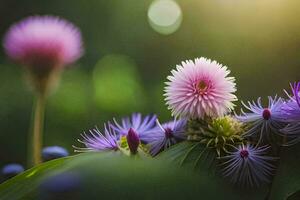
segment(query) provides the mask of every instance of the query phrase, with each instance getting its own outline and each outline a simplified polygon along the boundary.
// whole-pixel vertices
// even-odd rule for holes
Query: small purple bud
[[[136,132],[131,128],[130,128],[126,137],[127,141],[130,151],[132,154],[136,154],[137,152],[138,147],[140,143],[140,140]]]
[[[269,109],[267,108],[266,107],[263,111],[262,115],[265,120],[266,120],[270,119],[271,115],[271,113]]]

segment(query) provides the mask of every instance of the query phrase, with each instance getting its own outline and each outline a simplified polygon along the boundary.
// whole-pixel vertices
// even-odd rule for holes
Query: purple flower
[[[86,146],[86,147],[83,148],[74,146],[73,147],[75,150],[75,152],[81,152],[98,151],[115,150],[119,149],[118,138],[118,137],[115,132],[111,128],[110,124],[106,125],[104,123],[104,134],[101,133],[98,129],[99,128],[95,128],[89,131],[89,135],[85,133],[81,134],[83,140],[78,139],[78,141]]]
[[[4,47],[6,52],[10,58],[29,67],[37,68],[47,68],[60,67],[73,62],[81,56],[83,51],[82,46],[81,34],[79,29],[71,23],[58,17],[52,16],[31,16],[11,26],[4,38]]]
[[[279,130],[287,125],[285,115],[282,111],[282,107],[285,101],[281,98],[276,98],[268,97],[269,100],[268,107],[262,107],[261,98],[258,98],[257,103],[253,102],[248,102],[248,105],[242,102],[243,106],[250,111],[250,113],[246,113],[241,109],[242,115],[236,115],[236,118],[242,122],[249,123],[250,127],[248,131],[245,134],[245,136],[259,136],[258,143],[265,139],[271,141],[273,137],[272,133],[279,133]]]
[[[283,105],[282,109],[286,116],[287,121],[291,123],[280,131],[285,136],[287,136],[289,140],[285,145],[292,145],[298,143],[300,140],[300,99],[299,95],[300,89],[300,82],[295,82],[294,84],[290,84],[292,92],[292,96],[289,95],[287,91],[285,91],[289,97],[289,100]]]
[[[156,155],[161,151],[167,148],[181,140],[185,139],[186,137],[185,132],[185,128],[187,120],[183,119],[179,119],[181,120],[176,120],[165,123],[161,125],[157,119],[157,126],[145,134],[141,135],[141,139],[150,145],[150,152],[152,156]]]
[[[222,164],[223,168],[222,171],[224,176],[229,178],[233,183],[241,186],[252,187],[261,185],[263,183],[269,183],[272,173],[275,168],[273,162],[277,158],[266,155],[269,146],[254,147],[253,145],[246,144],[248,145],[242,145],[238,147],[234,147],[234,151],[228,155],[220,158],[223,160]]]
[[[291,84],[292,96],[289,95],[287,91],[285,91],[289,97],[289,100],[283,105],[282,109],[283,111],[286,115],[287,121],[292,122],[299,122],[300,120],[300,99],[299,95],[300,89],[300,82],[296,82],[298,83]]]
[[[144,134],[153,128],[155,125],[156,116],[155,115],[149,116],[151,115],[148,115],[143,119],[141,114],[139,113],[134,113],[133,115],[132,113],[131,119],[128,117],[122,119],[122,124],[119,124],[114,118],[114,124],[111,124],[112,129],[116,131],[116,133],[120,134],[121,135],[127,135],[130,129],[132,128],[139,136]]]
[[[131,128],[130,128],[127,135],[126,136],[127,141],[129,149],[132,154],[136,154],[140,143],[140,141],[139,137],[135,131]]]

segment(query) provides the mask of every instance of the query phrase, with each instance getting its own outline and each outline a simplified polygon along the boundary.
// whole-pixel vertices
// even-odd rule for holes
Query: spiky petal
[[[131,117],[126,117],[122,119],[120,125],[114,118],[114,122],[115,123],[111,124],[112,129],[117,133],[121,135],[127,135],[131,127],[138,135],[141,135],[152,129],[155,125],[156,117],[155,115],[147,115],[146,117],[142,118],[142,115],[139,113],[133,113]]]
[[[264,183],[269,183],[273,172],[275,168],[274,165],[274,161],[276,161],[276,157],[267,156],[266,154],[268,150],[268,146],[255,147],[249,144],[246,145],[242,145],[238,147],[234,147],[234,151],[232,151],[228,156],[221,157],[222,165],[222,171],[224,176],[230,179],[231,182],[240,186],[247,187],[257,187]]]
[[[190,118],[204,118],[205,116],[216,117],[222,116],[232,110],[234,106],[232,102],[237,100],[236,96],[233,94],[236,90],[234,77],[228,77],[230,72],[225,65],[223,66],[215,61],[201,57],[202,58],[196,58],[194,61],[190,60],[182,62],[182,65],[177,65],[176,70],[171,71],[172,75],[167,77],[169,81],[166,82],[165,93],[166,98],[165,99],[168,106],[174,116],[178,116]]]
[[[247,113],[241,110],[242,115],[236,115],[236,118],[242,122],[250,124],[249,130],[244,135],[249,137],[254,136],[258,136],[258,144],[262,141],[272,141],[273,133],[279,133],[279,130],[286,126],[287,124],[285,115],[282,111],[282,107],[285,101],[281,98],[276,98],[268,97],[269,102],[267,107],[263,107],[261,102],[261,98],[258,98],[257,102],[251,101],[253,102],[248,102],[247,106],[243,101],[242,103],[245,108],[251,112]]]
[[[156,155],[161,151],[182,140],[186,139],[185,130],[185,128],[187,121],[186,119],[181,119],[179,120],[175,120],[162,124],[157,120],[157,126],[145,134],[141,135],[141,139],[151,146],[150,147],[150,152],[152,156]]]
[[[85,147],[84,148],[73,146],[75,150],[75,152],[79,152],[98,151],[115,150],[119,149],[118,138],[119,138],[114,131],[114,130],[111,129],[110,124],[106,125],[104,123],[104,134],[101,133],[98,129],[99,128],[95,128],[89,131],[89,134],[84,133],[82,134],[81,135],[83,139],[78,139],[79,142],[85,145]]]

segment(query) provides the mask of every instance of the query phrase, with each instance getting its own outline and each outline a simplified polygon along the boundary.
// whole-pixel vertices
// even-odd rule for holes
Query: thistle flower
[[[172,145],[175,144],[180,141],[186,139],[185,130],[185,128],[187,120],[183,119],[179,119],[181,120],[176,120],[172,121],[162,124],[157,120],[157,126],[145,134],[141,135],[141,139],[150,145],[150,152],[152,156],[156,155],[161,151],[168,148]]]
[[[133,113],[131,117],[131,119],[128,117],[122,119],[122,124],[119,124],[114,118],[114,122],[115,123],[111,124],[111,128],[117,133],[121,135],[127,135],[130,129],[133,129],[136,133],[138,136],[143,135],[154,127],[155,125],[156,116],[154,115],[152,116],[148,115],[143,119],[141,114],[139,113]]]
[[[69,155],[68,151],[64,148],[59,146],[50,146],[43,148],[42,153],[42,159],[44,162],[47,161],[59,158],[65,157]]]
[[[8,56],[13,60],[25,66],[26,77],[34,90],[36,96],[36,100],[34,113],[34,117],[32,121],[32,125],[33,129],[31,137],[32,141],[32,158],[29,160],[33,166],[41,162],[42,137],[44,116],[44,110],[47,97],[51,91],[57,84],[59,82],[60,74],[64,66],[73,62],[81,56],[83,51],[81,36],[79,29],[69,22],[60,18],[52,16],[33,16],[25,19],[11,26],[4,38],[4,48]]]
[[[104,134],[101,133],[98,129],[99,128],[95,128],[89,131],[89,135],[85,133],[81,134],[83,140],[79,139],[77,141],[87,146],[83,148],[74,146],[73,147],[75,152],[80,152],[99,151],[115,150],[119,149],[118,139],[119,139],[114,130],[112,130],[110,124],[106,125],[104,123]]]
[[[220,117],[232,110],[234,106],[232,102],[237,100],[236,96],[233,94],[236,90],[235,85],[235,77],[228,77],[230,71],[224,66],[214,61],[201,57],[202,58],[197,58],[193,61],[189,60],[185,62],[182,62],[182,65],[177,65],[177,70],[171,70],[172,76],[168,76],[169,82],[166,82],[165,92],[164,96],[169,109],[171,110],[173,115],[177,116],[193,118],[204,118],[205,116],[214,117]]]
[[[40,70],[47,70],[44,68],[62,67],[63,65],[72,63],[83,54],[81,36],[79,29],[69,22],[58,17],[50,16],[31,16],[11,26],[4,39],[4,47],[6,52],[10,58],[27,66],[33,68],[40,68]]]
[[[282,111],[282,107],[285,101],[281,98],[276,98],[268,97],[269,100],[268,107],[263,107],[261,103],[261,98],[258,98],[257,103],[253,102],[248,102],[248,105],[242,102],[243,106],[252,113],[246,113],[241,109],[242,115],[236,115],[236,118],[242,122],[250,124],[249,130],[246,131],[245,136],[249,137],[254,136],[259,136],[258,143],[259,143],[263,140],[272,141],[273,137],[272,133],[279,133],[279,130],[287,125],[285,115]]]
[[[234,147],[234,151],[228,155],[221,158],[221,160],[227,160],[222,163],[223,168],[222,171],[224,176],[229,178],[231,182],[232,182],[241,186],[252,187],[261,185],[262,183],[266,183],[270,182],[270,180],[272,173],[275,168],[272,162],[276,160],[276,157],[267,156],[266,154],[269,147],[267,146],[255,147],[249,144],[245,145],[242,145],[238,147]]]

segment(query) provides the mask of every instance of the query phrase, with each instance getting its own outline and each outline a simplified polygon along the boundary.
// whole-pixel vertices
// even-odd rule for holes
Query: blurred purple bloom
[[[11,178],[15,176],[24,171],[24,167],[22,165],[14,163],[13,163],[5,165],[2,169],[1,172],[1,173],[4,178],[4,180],[10,179]]]
[[[27,66],[39,68],[44,67],[59,67],[73,62],[81,56],[83,52],[81,34],[79,29],[71,23],[58,17],[52,16],[31,16],[11,26],[4,38],[4,47],[6,52],[10,58]]]
[[[140,141],[139,137],[135,131],[131,128],[130,128],[126,137],[128,145],[129,148],[131,153],[134,154],[136,154],[138,149],[139,143],[140,145]]]
[[[87,147],[82,148],[74,146],[73,147],[75,150],[75,152],[81,152],[98,151],[115,150],[119,149],[118,141],[118,137],[115,132],[116,131],[112,130],[110,124],[106,126],[104,123],[104,134],[101,133],[98,129],[99,128],[95,128],[89,131],[89,135],[85,133],[81,134],[83,140],[78,139],[78,141],[86,146]]]
[[[116,131],[116,133],[120,134],[121,135],[127,135],[131,127],[139,136],[144,134],[150,130],[155,126],[156,115],[147,115],[146,117],[142,118],[142,115],[139,113],[134,113],[133,115],[132,113],[131,119],[128,117],[122,119],[122,124],[119,124],[114,118],[114,124],[111,124],[112,129]]]
[[[42,153],[42,157],[43,161],[47,161],[59,158],[65,157],[69,155],[68,151],[64,148],[59,146],[50,146],[43,148]]]
[[[49,176],[42,180],[41,183],[38,188],[38,194],[39,200],[65,200],[69,199],[76,200],[83,199],[81,193],[82,195],[83,182],[81,177],[77,172],[69,171],[67,172],[60,173],[50,176]]]
[[[269,146],[254,147],[254,146],[248,144],[246,145],[242,145],[238,147],[233,147],[236,149],[228,155],[220,158],[224,160],[222,164],[223,168],[222,171],[224,176],[229,178],[234,184],[237,184],[243,187],[245,186],[248,187],[260,186],[262,183],[266,183],[270,182],[270,180],[272,173],[275,168],[273,162],[277,158],[266,155]]]
[[[157,126],[146,133],[140,136],[143,141],[150,145],[150,152],[152,156],[156,155],[161,151],[171,146],[172,145],[177,143],[177,142],[186,138],[185,133],[185,128],[187,120],[185,119],[179,119],[181,120],[176,120],[172,121],[162,124],[161,125],[157,119]]]
[[[257,103],[253,101],[248,103],[248,105],[242,102],[243,106],[250,111],[250,113],[246,113],[241,109],[242,115],[236,115],[236,118],[242,122],[250,124],[250,128],[245,134],[245,136],[254,136],[258,135],[259,137],[258,143],[265,139],[270,141],[272,137],[272,133],[279,133],[279,130],[283,128],[287,125],[285,114],[282,111],[282,107],[285,102],[282,98],[276,98],[268,97],[269,100],[268,107],[262,107],[261,98],[258,98]]]

